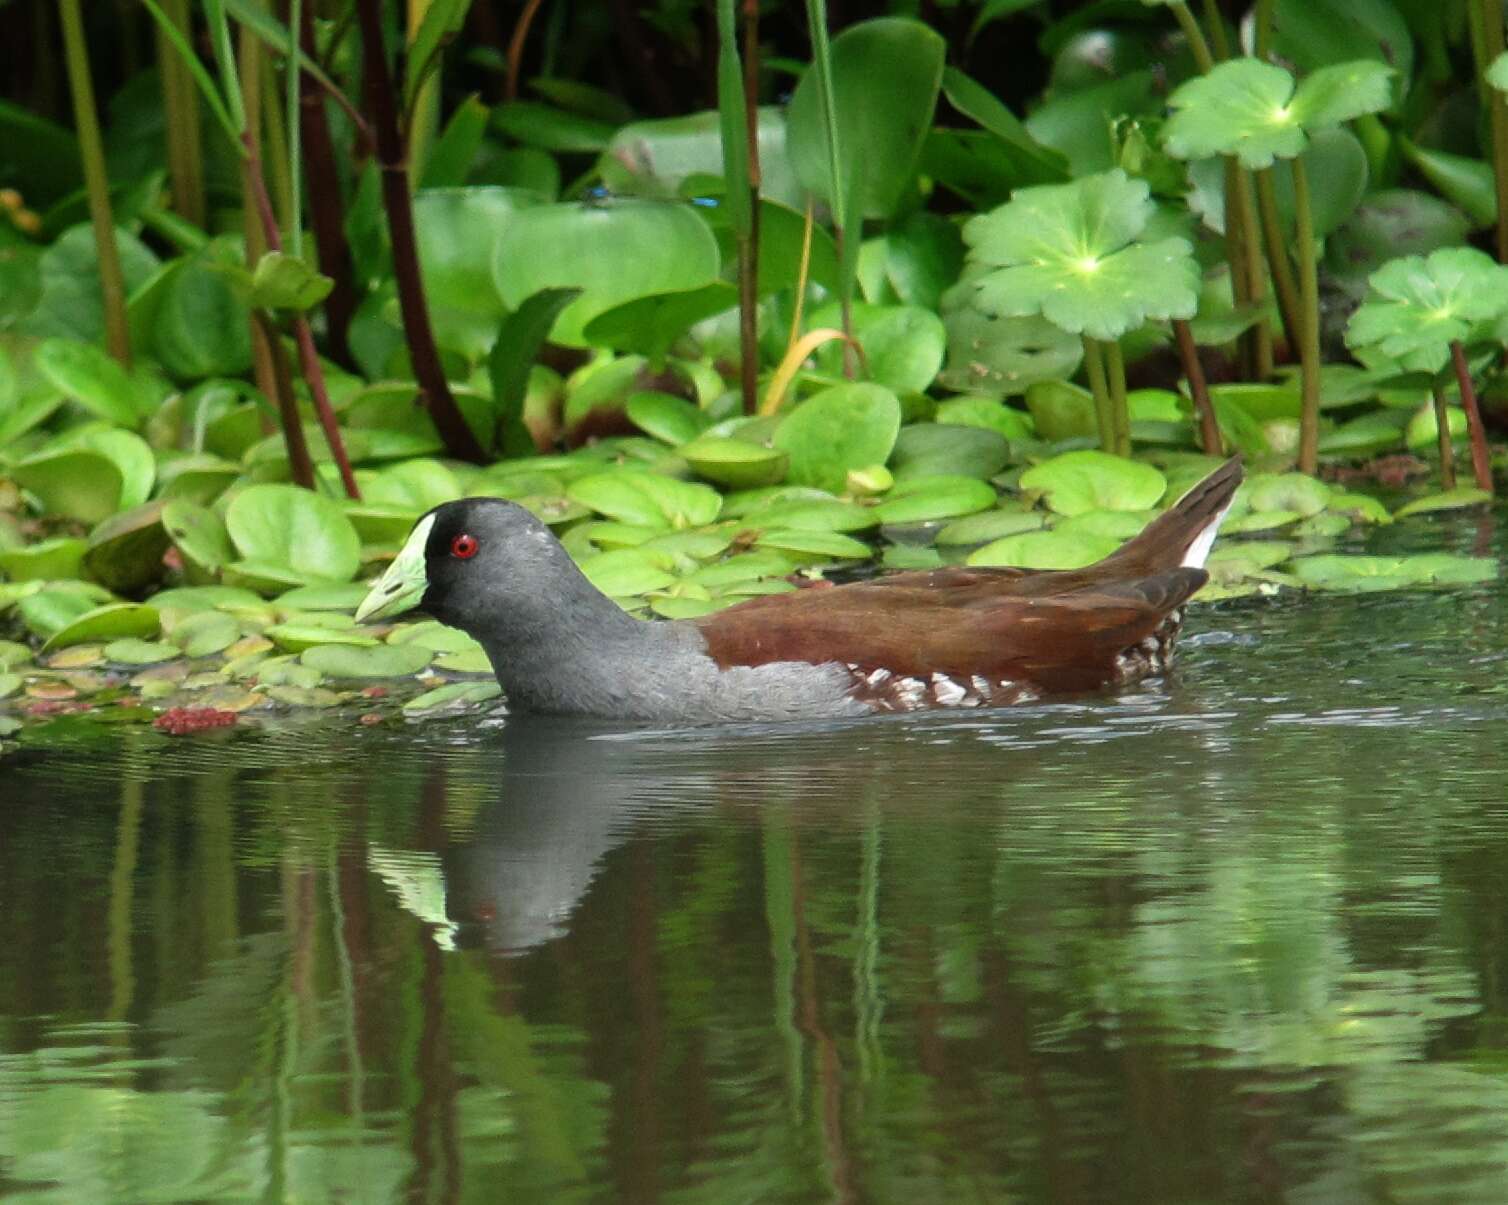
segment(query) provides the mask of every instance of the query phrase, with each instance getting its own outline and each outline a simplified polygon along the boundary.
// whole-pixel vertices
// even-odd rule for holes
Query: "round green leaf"
[[[963,546],[980,544],[1028,531],[1040,529],[1043,525],[1043,516],[1035,512],[994,509],[957,519],[943,527],[937,534],[936,543],[945,546]]]
[[[1254,475],[1245,484],[1244,490],[1247,503],[1253,511],[1292,511],[1306,518],[1326,509],[1332,490],[1327,484],[1300,473]]]
[[[76,578],[81,576],[82,563],[87,545],[84,540],[71,537],[56,537],[14,549],[0,550],[0,571],[13,581],[40,581]]]
[[[1111,554],[1119,545],[1117,540],[1082,533],[1050,531],[1027,532],[1002,538],[974,551],[967,559],[967,564],[974,566],[1010,566],[1034,569],[1076,569],[1092,564]]]
[[[710,283],[718,275],[720,259],[715,238],[691,207],[623,199],[607,205],[556,204],[517,212],[498,237],[493,269],[499,295],[511,309],[545,287],[580,287],[584,292],[558,316],[550,339],[572,346],[586,345],[584,326],[597,315],[636,298],[694,288]]]
[[[581,569],[598,589],[612,597],[629,597],[667,588],[675,583],[675,577],[668,569],[674,560],[668,554],[642,551],[638,549],[622,549],[602,553],[581,562]]]
[[[997,503],[997,496],[994,487],[983,481],[964,476],[938,476],[911,480],[907,484],[914,488],[899,487],[873,509],[883,524],[903,524],[950,519],[989,509]]]
[[[1044,380],[1032,384],[1025,392],[1025,401],[1037,432],[1042,438],[1053,441],[1094,436],[1098,431],[1094,398],[1088,390],[1064,380]]]
[[[489,701],[500,696],[502,692],[499,684],[495,682],[451,682],[417,696],[404,702],[402,709],[405,714],[425,714],[449,708],[459,708]]]
[[[241,637],[241,626],[233,616],[220,611],[207,610],[191,613],[174,625],[167,637],[185,656],[192,658],[204,657],[223,651]]]
[[[91,532],[84,560],[85,567],[91,577],[113,591],[134,594],[160,579],[163,574],[163,554],[167,551],[169,539],[162,522],[164,503],[159,499],[106,518]]]
[[[1459,487],[1452,490],[1421,497],[1401,507],[1395,514],[1394,518],[1402,518],[1417,514],[1444,510],[1465,508],[1490,503],[1493,496],[1486,491],[1473,487]]]
[[[152,638],[160,631],[159,614],[156,608],[144,604],[112,603],[85,611],[48,636],[43,646],[45,652],[89,642],[108,641],[124,637]]]
[[[945,475],[988,479],[1003,470],[1010,461],[1010,446],[1005,437],[990,428],[936,423],[919,423],[906,426],[899,433],[890,460],[897,481]]]
[[[790,455],[789,481],[837,492],[844,489],[848,472],[888,460],[900,429],[901,407],[893,392],[879,385],[862,383],[835,386],[813,396],[788,413],[774,433],[774,445]]]
[[[730,488],[744,489],[775,484],[785,478],[790,458],[784,451],[738,439],[704,435],[681,447],[679,453],[700,477]]]
[[[1485,253],[1469,246],[1438,249],[1427,256],[1407,256],[1391,260],[1370,277],[1368,299],[1352,315],[1345,333],[1348,345],[1357,349],[1376,349],[1405,370],[1434,373],[1449,361],[1451,341],[1469,342],[1484,326],[1498,320],[1508,307],[1508,267],[1496,263]]]
[[[642,391],[629,396],[625,408],[630,421],[647,434],[673,447],[678,447],[695,439],[708,425],[707,415],[697,407],[684,399],[661,391]]]
[[[771,529],[762,532],[755,542],[756,546],[805,557],[852,559],[868,559],[873,553],[871,546],[849,536],[834,532],[793,529]]]
[[[991,397],[960,397],[939,403],[936,413],[936,423],[990,429],[1009,440],[1022,440],[1032,438],[1036,431],[1031,416],[1009,406],[999,399]]]
[[[306,580],[341,583],[354,577],[360,563],[360,538],[337,502],[292,485],[266,484],[247,487],[233,499],[226,511],[225,524],[230,540],[245,561],[286,568],[287,585],[306,584]],[[242,573],[255,574],[255,570],[242,567]]]
[[[156,664],[172,660],[180,656],[180,650],[174,645],[159,641],[150,641],[135,637],[127,637],[105,644],[104,656],[112,662],[135,665],[145,665]]]
[[[142,408],[135,384],[122,365],[97,346],[69,339],[47,339],[36,348],[33,363],[42,375],[67,397],[71,398],[102,420],[122,427],[134,428],[142,417]]]
[[[642,470],[621,469],[580,478],[567,486],[567,494],[573,500],[599,513],[624,522],[656,528],[681,528],[704,525],[716,520],[721,506],[721,497],[708,486],[685,482]]]
[[[308,647],[299,656],[300,663],[332,678],[343,679],[397,678],[412,676],[428,666],[434,655],[431,650],[416,644],[377,644],[369,647],[330,643]]]
[[[1149,465],[1094,451],[1085,450],[1066,453],[1027,470],[1020,478],[1020,489],[1044,494],[1049,509],[1059,514],[1071,516],[1094,510],[1146,510],[1156,505],[1166,491],[1166,480],[1161,472]]]

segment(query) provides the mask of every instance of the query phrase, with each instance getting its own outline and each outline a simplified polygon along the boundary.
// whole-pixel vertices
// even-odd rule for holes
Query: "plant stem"
[[[1251,176],[1233,156],[1226,159],[1226,222],[1228,234],[1234,229],[1238,258],[1232,263],[1233,295],[1237,301],[1260,306],[1266,298],[1267,280],[1252,193]],[[1245,340],[1249,377],[1264,380],[1272,373],[1272,341],[1267,319],[1263,313]]]
[[[718,0],[716,8],[718,39],[717,85],[723,173],[727,189],[726,206],[736,244],[740,342],[740,379],[744,413],[753,415],[757,410],[758,322],[757,261],[752,237],[757,216],[758,194],[751,163],[751,131],[746,90],[747,78],[740,64],[735,21],[735,0]]]
[[[1255,57],[1266,62],[1271,54],[1275,11],[1275,0],[1257,0],[1254,21],[1254,45]]]
[[[410,358],[424,406],[431,416],[449,454],[460,459],[482,464],[487,455],[457,406],[442,367],[426,307],[416,241],[405,151],[399,127],[394,86],[384,48],[381,24],[381,0],[356,0],[356,11],[361,31],[370,121],[376,140],[383,200],[389,232],[396,284]]]
[[[1278,304],[1279,314],[1290,348],[1297,350],[1300,344],[1300,323],[1301,299],[1283,231],[1277,203],[1274,176],[1275,167],[1256,172],[1256,188],[1267,261],[1270,268]]]
[[[1218,455],[1223,447],[1217,420],[1207,386],[1207,382],[1191,326],[1188,321],[1175,319],[1172,323],[1188,383],[1200,433],[1201,447],[1207,454]]]
[[[416,189],[428,156],[428,145],[432,139],[438,118],[439,88],[439,64],[437,60],[435,70],[430,71],[414,99],[407,126],[407,155],[411,168],[410,189]],[[411,47],[433,0],[407,0],[407,41]]]
[[[302,147],[302,129],[303,121],[300,99],[302,75],[294,49],[301,36],[303,0],[289,0],[288,21],[290,51],[285,62],[285,92],[284,115],[287,132],[287,171],[289,182],[289,250],[295,257],[303,258]]]
[[[1231,49],[1223,17],[1219,8],[1218,0],[1203,0],[1204,20],[1209,29],[1209,36],[1215,59],[1223,62],[1230,57]]]
[[[276,329],[265,311],[254,310],[252,320],[268,350],[274,382],[271,392],[277,405],[292,477],[295,484],[310,490],[316,490],[315,471],[305,438],[301,420],[296,404],[287,354]]]
[[[1313,474],[1317,469],[1320,388],[1320,326],[1317,266],[1310,186],[1303,160],[1300,155],[1291,160],[1293,174],[1301,296],[1300,362],[1301,366],[1302,402],[1298,467],[1302,473]]]
[[[803,239],[794,294],[792,324],[785,351],[787,356],[800,337],[804,302],[809,279],[812,244],[815,220],[815,198],[808,192],[804,212]]]
[[[1101,449],[1107,453],[1115,454],[1116,435],[1112,401],[1107,384],[1104,360],[1100,342],[1086,335],[1083,338],[1084,362],[1087,376],[1094,399],[1098,431]]]
[[[116,242],[106,163],[90,73],[80,0],[58,0],[74,115],[99,267],[107,348],[123,366],[130,368],[131,353],[123,273]]]
[[[1471,447],[1474,476],[1478,487],[1490,493],[1494,492],[1493,480],[1485,430],[1471,373],[1462,344],[1457,340],[1453,340],[1450,345],[1451,356],[1467,421]]]
[[[846,235],[860,233],[847,230],[852,217],[850,181],[844,179],[840,150],[836,100],[832,77],[830,47],[825,0],[806,0],[809,34],[827,142],[830,198],[839,265],[839,297],[844,337],[844,375],[851,379],[856,371],[852,323],[852,298],[857,265],[858,238],[849,239]]]
[[[162,83],[167,134],[167,150],[173,209],[181,217],[201,228],[205,222],[205,206],[199,101],[195,86],[184,63],[161,30],[156,30],[157,60]],[[165,14],[186,39],[190,36],[189,0],[164,0],[162,7]]]
[[[1449,416],[1448,405],[1443,387],[1437,381],[1432,388],[1433,407],[1437,423],[1437,439],[1440,462],[1441,483],[1443,490],[1453,490],[1456,486],[1453,446],[1448,420]]]
[[[507,48],[507,72],[504,98],[510,101],[516,99],[517,95],[523,48],[528,32],[543,0],[527,0],[517,20]]]
[[[264,53],[262,57],[263,85],[262,93],[263,123],[261,144],[268,149],[263,161],[264,177],[269,180],[269,191],[274,200],[279,225],[282,230],[292,232],[293,193],[288,146],[276,77],[271,57]]]
[[[334,285],[324,305],[330,354],[339,362],[348,366],[352,363],[347,334],[358,303],[354,277],[354,266],[343,220],[341,194],[334,149],[322,88],[310,74],[300,71],[299,76],[300,99],[299,110],[304,160],[309,179],[309,209],[321,272],[331,278]],[[299,31],[303,52],[313,60],[316,46],[311,5],[303,3]]]
[[[1495,248],[1498,262],[1508,264],[1508,97],[1479,77],[1480,102],[1488,109],[1491,132],[1491,153],[1497,208]],[[1503,0],[1479,0],[1481,15],[1484,58],[1490,64],[1505,48]]]
[[[746,413],[754,413],[757,407],[758,369],[758,265],[760,230],[760,192],[762,181],[759,144],[758,92],[760,63],[759,22],[759,0],[743,0],[743,31],[744,105],[746,122],[747,160],[750,211],[746,244],[739,250],[747,259],[747,267],[741,262],[740,293],[741,337],[744,342],[744,363],[742,367],[742,381],[746,399]]]
[[[1187,4],[1177,0],[1169,5],[1187,41],[1200,74],[1207,74],[1213,67],[1214,61],[1209,45]]]
[[[1105,358],[1110,396],[1112,401],[1115,442],[1115,454],[1130,457],[1131,448],[1125,367],[1123,353],[1118,340],[1109,340],[1102,344]]]
[[[264,228],[258,216],[256,201],[260,174],[245,157],[245,145],[259,146],[262,108],[260,104],[262,47],[254,32],[244,26],[240,32],[240,59],[238,79],[236,60],[231,60],[228,75],[221,73],[229,104],[235,122],[239,123],[238,148],[241,152],[241,181],[245,262],[249,273],[267,250]],[[258,321],[254,313],[251,323],[254,373],[259,387],[265,395],[276,400],[281,414],[284,388],[277,375],[275,330],[268,324]],[[271,423],[264,418],[264,431],[271,433]],[[290,461],[294,454],[289,443]],[[296,437],[302,441],[301,429]]]
[[[294,316],[292,325],[299,353],[301,370],[309,387],[316,413],[330,450],[339,470],[343,486],[349,498],[359,500],[360,494],[339,430],[324,378],[323,370],[306,316],[301,313]],[[242,137],[246,153],[247,174],[252,186],[254,204],[269,250],[282,251],[282,240],[262,173],[259,150],[248,134]],[[299,425],[299,442],[302,442],[302,429]],[[285,436],[289,433],[285,422]]]

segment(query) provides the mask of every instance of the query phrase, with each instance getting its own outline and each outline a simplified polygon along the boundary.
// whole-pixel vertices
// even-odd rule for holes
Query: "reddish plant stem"
[[[356,10],[361,32],[368,104],[379,164],[382,194],[389,233],[397,292],[411,361],[423,405],[429,413],[448,452],[459,459],[483,464],[488,457],[458,408],[444,374],[426,306],[415,234],[405,142],[400,128],[393,82],[382,38],[380,0],[357,0]]]
[[[517,98],[523,48],[531,25],[541,5],[542,0],[526,0],[525,5],[517,20],[507,48],[507,72],[504,96],[505,100],[511,101]]]
[[[1222,449],[1222,442],[1217,420],[1207,386],[1207,382],[1190,323],[1184,320],[1174,320],[1173,325],[1199,426],[1202,449],[1209,455],[1219,455]]]
[[[349,327],[358,304],[354,278],[354,264],[344,228],[341,197],[333,143],[325,107],[323,89],[311,74],[301,71],[299,116],[308,186],[308,203],[321,272],[333,279],[333,287],[324,304],[329,348],[334,359],[350,368],[353,363],[348,340]],[[300,40],[303,51],[312,60],[316,55],[312,4],[301,5]]]
[[[311,490],[316,488],[314,465],[304,435],[294,396],[291,374],[286,351],[276,330],[266,313],[259,310],[252,310],[252,321],[266,347],[275,383],[274,393],[280,417],[292,478],[295,484]]]
[[[1469,365],[1461,341],[1453,340],[1450,345],[1451,356],[1467,420],[1471,449],[1474,476],[1478,487],[1491,493],[1494,488],[1486,436]]]
[[[360,493],[339,430],[326,385],[322,368],[306,316],[301,313],[294,316],[292,325],[299,353],[301,370],[310,389],[318,419],[340,474],[347,497],[360,500]],[[247,175],[254,203],[269,250],[282,252],[281,234],[265,184],[257,144],[247,135],[242,135],[247,157]],[[293,428],[289,428],[284,410],[285,437],[289,437],[291,430],[297,429],[302,440],[302,431],[295,411]]]

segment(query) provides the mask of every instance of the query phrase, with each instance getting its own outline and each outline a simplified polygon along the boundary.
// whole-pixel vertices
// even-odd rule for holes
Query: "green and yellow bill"
[[[419,605],[427,589],[426,548],[435,517],[431,514],[423,517],[415,527],[398,555],[362,601],[355,614],[356,622],[368,622],[389,618],[403,613]]]

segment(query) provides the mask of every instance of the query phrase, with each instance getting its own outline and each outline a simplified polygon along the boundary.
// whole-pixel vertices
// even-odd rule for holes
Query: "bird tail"
[[[1212,547],[1219,527],[1244,476],[1241,457],[1233,457],[1192,487],[1171,507],[1102,563],[1122,570],[1129,576],[1160,573],[1179,567],[1202,569]]]

